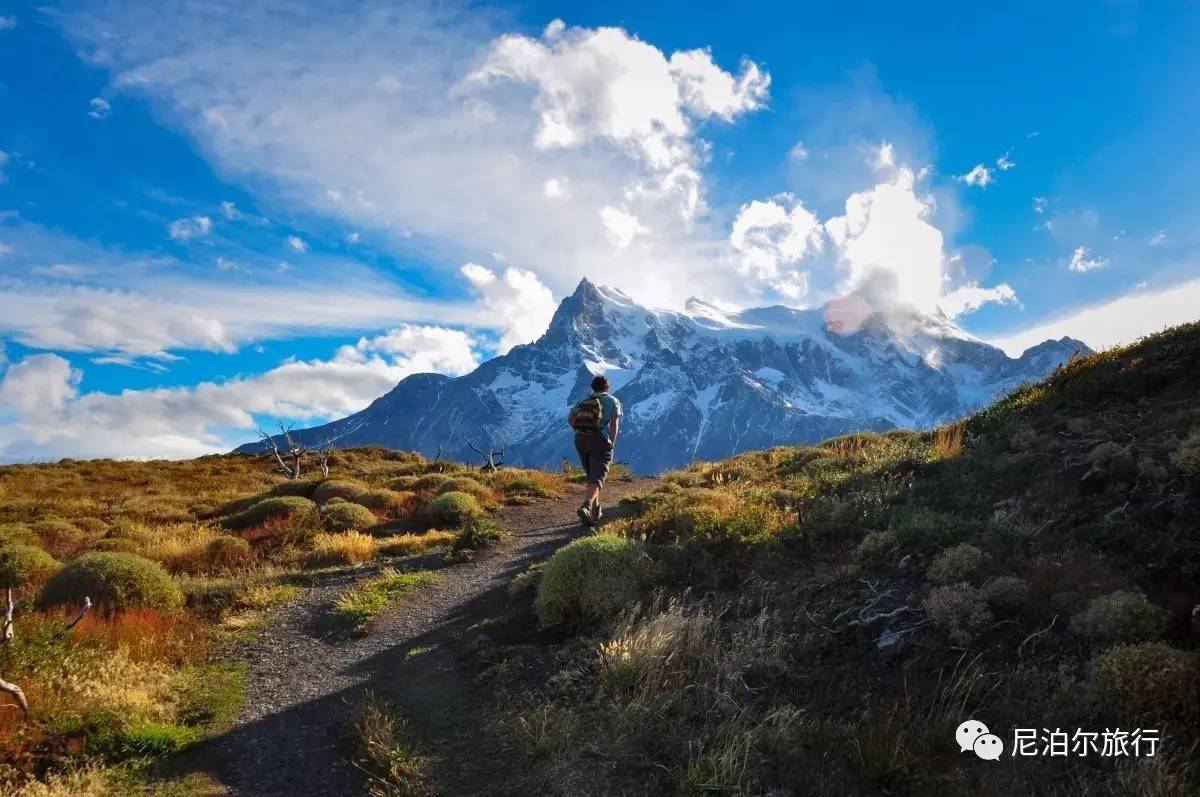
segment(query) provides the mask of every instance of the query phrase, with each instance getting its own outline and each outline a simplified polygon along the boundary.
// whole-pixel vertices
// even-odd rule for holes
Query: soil
[[[175,768],[207,772],[235,795],[317,797],[365,794],[364,775],[355,765],[354,719],[369,690],[404,717],[420,749],[432,756],[437,793],[459,795],[512,793],[502,784],[514,781],[484,737],[486,699],[473,684],[472,662],[481,641],[516,642],[538,636],[529,596],[509,597],[507,588],[513,577],[585,531],[575,516],[579,489],[571,489],[566,497],[501,509],[494,517],[514,533],[466,562],[447,564],[441,552],[395,560],[388,565],[403,570],[434,569],[442,576],[439,583],[420,586],[356,636],[331,635],[327,621],[330,607],[341,593],[378,571],[378,565],[328,577],[280,610],[269,627],[234,653],[233,658],[245,664],[247,700],[233,729],[194,748]],[[616,500],[652,486],[654,479],[609,482],[602,497],[607,521],[617,516]]]

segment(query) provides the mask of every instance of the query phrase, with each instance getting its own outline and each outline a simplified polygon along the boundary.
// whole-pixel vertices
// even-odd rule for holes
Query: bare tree
[[[320,445],[316,452],[318,460],[318,465],[324,477],[328,477],[330,472],[329,461],[331,455],[333,451],[333,444],[332,440],[327,440]]]
[[[13,589],[10,587],[6,589],[6,603],[4,616],[0,629],[0,646],[11,644],[15,637]],[[28,716],[28,701],[23,691],[18,684],[0,678],[0,691],[8,694],[15,699],[24,716]],[[89,597],[85,597],[83,605],[76,615],[58,632],[57,637],[63,636],[79,623],[93,605]]]
[[[503,458],[506,447],[506,443],[502,441],[499,449],[493,448],[489,443],[489,447],[486,452],[475,445],[474,440],[468,440],[468,446],[474,451],[484,457],[484,463],[483,467],[485,470],[496,471],[498,467],[504,464]]]
[[[281,451],[276,439],[259,428],[258,432],[265,445],[269,447],[275,458],[282,473],[289,479],[298,479],[300,475],[302,458],[307,450],[294,439],[290,434],[292,426],[285,427],[283,423],[279,423],[280,432],[286,444],[286,451]]]

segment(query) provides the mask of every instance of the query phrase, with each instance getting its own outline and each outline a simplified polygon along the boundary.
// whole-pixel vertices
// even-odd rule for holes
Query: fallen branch
[[[1029,643],[1049,633],[1057,621],[1058,615],[1056,614],[1045,628],[1039,631],[1036,631],[1027,636],[1019,645],[1017,651],[1019,658],[1025,646]]]
[[[911,611],[915,611],[912,607],[906,606],[902,606],[887,612],[879,612],[850,622],[842,628],[844,630],[853,627],[871,625],[880,620],[894,617],[902,612]]]

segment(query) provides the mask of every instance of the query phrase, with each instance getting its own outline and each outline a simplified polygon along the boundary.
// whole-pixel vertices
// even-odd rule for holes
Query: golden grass
[[[935,457],[939,459],[948,459],[958,456],[962,449],[964,441],[966,426],[966,421],[960,421],[936,429],[933,434],[933,452]]]
[[[354,565],[374,559],[378,548],[378,541],[373,537],[354,530],[341,533],[333,534],[322,533],[315,536],[312,542],[312,549],[308,556],[308,563],[315,566],[346,565]]]
[[[380,539],[378,543],[378,553],[382,556],[402,556],[420,553],[452,544],[457,537],[456,533],[433,529],[421,534],[403,534]]]

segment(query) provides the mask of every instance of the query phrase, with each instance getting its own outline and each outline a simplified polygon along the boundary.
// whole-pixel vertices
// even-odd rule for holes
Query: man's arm
[[[614,447],[617,440],[619,426],[620,416],[614,416],[609,424],[609,439]]]

